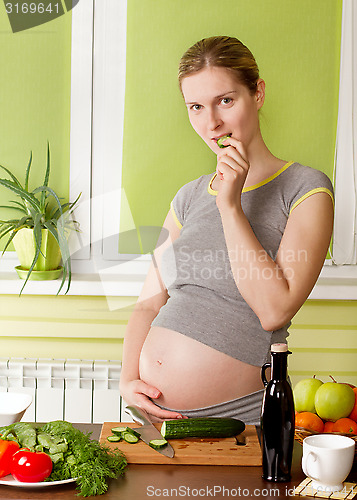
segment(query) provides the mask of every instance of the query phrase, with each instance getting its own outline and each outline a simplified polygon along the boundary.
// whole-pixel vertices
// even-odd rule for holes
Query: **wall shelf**
[[[102,270],[92,261],[85,266],[89,271],[85,272],[74,262],[74,271],[72,275],[72,282],[70,290],[67,295],[74,296],[89,296],[136,297],[140,294],[150,262],[146,257],[136,261],[120,263],[116,262],[111,265],[107,262]],[[321,273],[317,283],[309,297],[310,300],[357,300],[357,266],[345,266],[325,265]],[[0,295],[6,295],[10,294],[18,295],[24,282],[18,278],[14,268],[17,263],[12,259],[6,259],[5,263],[0,270]],[[23,295],[56,295],[59,285],[59,280],[41,282],[29,281],[23,291]]]

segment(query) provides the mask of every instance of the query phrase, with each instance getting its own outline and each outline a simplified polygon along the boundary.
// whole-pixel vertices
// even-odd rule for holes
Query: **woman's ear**
[[[257,108],[258,110],[263,106],[265,98],[265,83],[263,79],[258,79],[257,83],[257,87],[255,95],[256,102],[257,104]]]

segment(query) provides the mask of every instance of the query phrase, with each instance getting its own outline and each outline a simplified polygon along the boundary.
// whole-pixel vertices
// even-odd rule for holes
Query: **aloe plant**
[[[21,294],[34,268],[41,253],[42,229],[47,229],[57,241],[61,252],[63,268],[62,280],[57,294],[61,291],[68,276],[67,294],[70,288],[72,275],[71,268],[71,261],[67,238],[70,230],[78,230],[78,223],[70,217],[80,197],[80,193],[74,202],[62,203],[60,198],[49,185],[50,167],[50,146],[47,142],[47,162],[43,184],[30,191],[29,184],[30,171],[32,164],[32,152],[27,166],[23,186],[15,175],[7,168],[0,164],[0,168],[7,173],[10,179],[0,178],[0,184],[18,196],[18,201],[9,201],[10,205],[0,207],[16,211],[18,216],[7,220],[0,220],[0,239],[9,236],[3,251],[4,253],[20,228],[33,228],[36,250],[34,258],[27,274],[26,279],[20,293]]]

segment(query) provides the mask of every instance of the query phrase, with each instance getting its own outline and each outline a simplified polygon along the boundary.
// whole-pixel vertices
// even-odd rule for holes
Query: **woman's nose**
[[[214,130],[223,123],[223,122],[218,112],[214,110],[211,110],[209,114],[208,121],[208,125],[209,129],[213,131]]]

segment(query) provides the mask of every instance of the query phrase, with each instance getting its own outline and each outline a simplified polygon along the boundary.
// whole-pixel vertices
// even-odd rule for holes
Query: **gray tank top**
[[[168,301],[151,324],[176,331],[242,361],[259,367],[270,358],[270,344],[287,340],[289,323],[279,330],[271,332],[263,329],[257,316],[239,293],[231,271],[229,256],[225,241],[221,219],[216,203],[216,192],[211,187],[215,174],[201,176],[182,187],[173,199],[171,207],[174,218],[181,230],[179,238],[163,253],[160,271],[169,295]],[[258,240],[271,258],[275,259],[289,215],[294,208],[308,197],[318,192],[327,192],[333,200],[333,189],[329,178],[321,171],[296,163],[291,162],[286,164],[275,174],[256,185],[244,188],[242,192],[242,207]],[[240,252],[239,246],[235,251]]]

